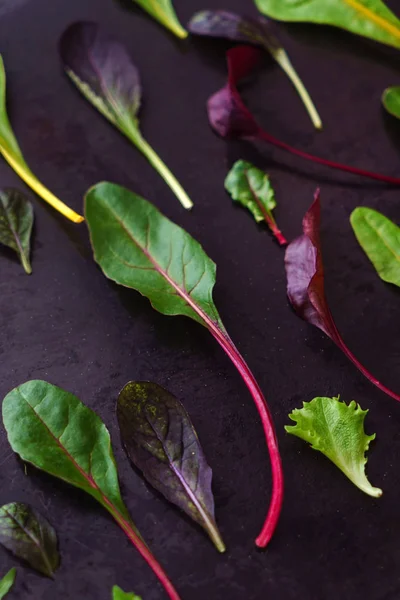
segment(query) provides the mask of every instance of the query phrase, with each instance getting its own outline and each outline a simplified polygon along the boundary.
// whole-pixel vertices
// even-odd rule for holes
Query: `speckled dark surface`
[[[343,336],[356,355],[388,386],[400,391],[400,291],[381,282],[358,246],[348,223],[351,210],[360,203],[376,208],[400,223],[400,191],[301,162],[269,148],[221,141],[208,129],[205,100],[225,82],[224,43],[195,40],[179,42],[138,10],[111,0],[3,0],[0,4],[0,47],[7,68],[9,114],[28,162],[41,179],[65,201],[80,210],[85,189],[100,180],[116,181],[144,195],[199,239],[219,267],[214,299],[230,334],[254,370],[267,397],[276,422],[286,477],[286,496],[280,525],[267,552],[256,551],[253,541],[263,521],[270,488],[269,463],[257,414],[237,373],[206,330],[184,318],[168,318],[153,311],[146,299],[108,283],[93,262],[85,227],[69,224],[36,198],[32,277],[27,277],[10,251],[0,250],[0,396],[29,378],[43,378],[75,393],[102,416],[112,434],[124,498],[141,532],[181,592],[182,600],[337,600],[398,600],[400,592],[400,405],[371,386],[323,334],[299,320],[286,305],[283,254],[263,226],[258,228],[246,212],[232,206],[223,189],[223,178],[234,159],[244,157],[266,168],[273,177],[279,203],[276,217],[289,240],[300,233],[301,220],[318,183],[322,186],[323,244],[329,302]],[[287,78],[267,59],[265,71],[246,88],[245,98],[261,122],[275,134],[312,152],[396,176],[400,166],[400,127],[380,109],[380,94],[386,86],[399,83],[400,53],[335,30],[306,26],[281,27],[282,36],[322,115],[326,129],[316,134]],[[28,467],[26,475],[0,428],[0,502],[26,501],[45,513],[58,530],[63,563],[53,582],[41,577],[0,549],[0,572],[18,564],[18,579],[9,600],[108,600],[114,583],[141,594],[144,600],[161,600],[167,596],[121,531],[97,504],[83,494]],[[166,386],[182,400],[190,412],[213,470],[217,515],[229,552],[220,557],[202,532],[148,487],[130,467],[120,445],[115,415],[116,394],[129,379],[150,379]],[[62,73],[56,49],[61,31],[76,19],[96,19],[125,42],[142,73],[145,98],[142,120],[143,132],[187,188],[197,206],[187,214],[145,160],[78,93]],[[371,481],[385,490],[379,501],[362,494],[328,461],[282,430],[290,410],[317,395],[339,394],[370,409],[366,431],[378,433],[367,465]],[[215,0],[175,0],[183,23],[199,8],[222,6]],[[4,161],[0,161],[0,184],[25,188]],[[224,6],[244,10],[244,0],[230,0]]]

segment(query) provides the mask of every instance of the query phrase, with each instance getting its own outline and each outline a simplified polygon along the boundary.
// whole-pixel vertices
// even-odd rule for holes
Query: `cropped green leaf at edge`
[[[24,269],[27,274],[31,274],[32,270],[29,258],[30,252],[30,241],[34,217],[32,204],[26,199],[24,195],[17,190],[9,188],[0,191],[0,243],[5,245],[14,250],[18,255]]]
[[[400,228],[393,222],[378,211],[365,207],[358,207],[352,213],[350,219],[352,227],[358,241],[382,280],[400,287]]]
[[[6,74],[3,60],[0,54],[0,152],[8,163],[22,180],[39,196],[64,216],[75,223],[79,223],[83,221],[83,217],[71,209],[62,202],[40,182],[32,172],[25,161],[9,121],[6,106]]]
[[[139,73],[124,46],[106,33],[94,22],[76,22],[69,26],[64,32],[60,40],[59,47],[60,56],[66,73],[84,97],[140,151],[168,185],[185,209],[192,209],[193,203],[180,183],[150,145],[144,138],[140,130],[138,113],[140,108],[142,92]]]
[[[327,0],[305,0],[300,2],[296,0],[255,0],[256,5],[261,12],[274,19],[290,22],[308,22],[339,27],[358,35],[363,36],[393,47],[400,48],[400,21],[392,11],[380,0],[336,0],[332,2]]]
[[[287,432],[298,437],[311,444],[312,448],[321,452],[328,458],[360,489],[367,494],[374,497],[379,497],[383,494],[381,489],[372,487],[365,474],[365,467],[367,460],[365,454],[368,450],[370,442],[375,439],[376,435],[366,436],[364,429],[364,420],[369,410],[363,411],[357,403],[353,401],[348,405],[336,398],[316,397],[310,402],[303,402],[303,409],[295,409],[289,414],[289,418],[297,424],[284,427]]]
[[[227,355],[235,366],[252,396],[260,417],[270,457],[272,474],[272,495],[263,527],[255,542],[258,547],[266,547],[272,537],[278,522],[283,500],[283,473],[277,438],[271,415],[265,398],[253,374],[226,331],[213,301],[212,292],[216,277],[216,265],[205,253],[200,244],[187,233],[160,213],[152,204],[126,189],[112,183],[102,182],[90,189],[85,196],[85,211],[95,260],[101,268],[105,276],[119,284],[137,291],[149,299],[154,308],[165,315],[185,315],[205,326]]]
[[[383,92],[382,97],[382,103],[387,112],[397,119],[400,119],[400,86],[393,86],[388,88]]]
[[[128,457],[141,471],[146,480],[168,500],[176,505],[203,528],[207,532],[218,551],[222,552],[226,549],[215,520],[214,507],[214,500],[211,487],[212,471],[207,462],[196,432],[188,414],[181,402],[167,390],[155,383],[130,381],[120,392],[117,403],[117,415],[122,441]]]
[[[268,52],[286,74],[292,83],[303,103],[314,126],[318,130],[322,130],[322,121],[308,91],[294,67],[285,49],[273,31],[271,22],[262,17],[254,18],[223,10],[202,10],[193,15],[188,25],[189,30],[192,34],[217,38],[217,37],[243,43],[247,43],[260,46]]]
[[[183,39],[188,36],[188,32],[183,28],[178,19],[171,0],[132,0],[139,5],[149,14],[178,37],[178,38]]]
[[[0,578],[0,600],[3,600],[14,584],[16,576],[16,568],[11,568],[8,572],[1,580]]]
[[[143,600],[138,596],[131,592],[128,593],[123,591],[119,586],[115,585],[114,587],[113,585],[112,596],[112,600]]]
[[[57,535],[53,527],[38,511],[26,504],[16,502],[4,505],[0,509],[0,543],[17,557],[28,563],[33,569],[46,576],[52,578],[60,563]]]
[[[34,380],[25,383],[9,392],[3,401],[2,411],[4,424],[11,447],[24,461],[90,494],[110,513],[157,576],[171,600],[180,600],[179,596],[166,575],[150,551],[133,523],[121,497],[116,466],[109,433],[99,416],[86,406],[75,396],[45,381]]]
[[[240,203],[250,211],[257,223],[265,221],[278,242],[282,246],[287,245],[287,241],[278,227],[272,212],[276,208],[277,204],[275,198],[275,194],[268,174],[257,168],[249,162],[242,160],[238,160],[233,165],[225,180],[225,189],[231,196],[234,201]]]

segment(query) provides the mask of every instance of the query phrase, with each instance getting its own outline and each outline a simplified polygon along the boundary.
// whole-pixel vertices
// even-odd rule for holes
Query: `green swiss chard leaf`
[[[9,121],[6,106],[6,74],[3,60],[0,54],[0,152],[5,159],[24,182],[37,194],[67,218],[75,223],[79,223],[83,221],[83,217],[68,207],[51,193],[36,177],[32,172],[25,161]]]
[[[141,101],[141,87],[139,73],[124,46],[101,30],[94,22],[79,22],[71,25],[64,33],[60,42],[60,54],[66,73],[89,102],[94,106],[139,149],[168,185],[185,208],[189,209],[194,205],[180,184],[141,134],[138,115]]]
[[[116,466],[108,430],[97,414],[87,407],[74,395],[44,381],[33,380],[25,383],[12,390],[3,400],[3,421],[11,447],[23,460],[52,475],[84,491],[93,497],[110,513],[154,571],[164,586],[171,600],[180,600],[178,595],[145,543],[132,521],[121,497]]]
[[[5,189],[0,191],[0,242],[12,249],[18,254],[22,265],[26,273],[30,274],[32,271],[29,258],[30,252],[30,241],[33,224],[33,206],[25,197],[22,193],[14,189]]]
[[[383,93],[382,98],[382,102],[384,107],[388,113],[397,118],[400,119],[400,86],[394,86],[386,89]]]
[[[366,436],[364,429],[364,421],[368,410],[363,411],[357,403],[353,401],[348,405],[336,398],[318,397],[309,402],[303,402],[303,409],[295,409],[289,414],[289,418],[297,424],[284,427],[287,432],[298,437],[311,444],[312,448],[321,452],[327,457],[360,489],[371,496],[379,498],[382,494],[382,490],[371,485],[365,474],[365,467],[367,460],[365,454],[369,447],[370,442],[375,439],[376,435]]]
[[[225,180],[225,188],[231,196],[233,200],[239,203],[250,211],[256,222],[265,221],[273,234],[281,245],[286,245],[287,241],[282,234],[277,225],[273,215],[273,211],[277,205],[273,188],[270,181],[269,175],[257,168],[249,162],[242,160],[238,160],[232,167]]]
[[[16,576],[16,568],[12,568],[0,581],[0,600],[2,600],[7,594],[11,589],[14,584]]]
[[[207,462],[195,430],[188,414],[179,400],[158,384],[147,382],[128,382],[119,395],[117,406],[117,415],[123,444],[130,459],[142,472],[147,481],[167,498],[171,502],[175,504],[205,529],[218,550],[224,553],[225,547],[215,521],[214,508],[214,500],[211,488],[212,471]]]
[[[178,19],[171,0],[133,0],[139,5],[155,19],[177,36],[182,39],[186,38],[188,34],[186,30],[183,28]]]
[[[26,561],[32,568],[49,577],[53,577],[60,563],[56,531],[44,517],[30,506],[22,503],[11,503],[0,507],[0,543],[17,557]]]
[[[228,335],[220,318],[212,297],[216,274],[216,265],[205,253],[200,244],[186,232],[164,216],[150,203],[126,189],[114,184],[104,182],[96,185],[87,192],[85,200],[85,212],[95,259],[107,277],[119,284],[138,291],[149,300],[154,308],[165,315],[184,315],[200,323],[207,328],[236,367],[251,394],[260,415],[271,460],[273,481],[271,501],[263,528],[255,542],[260,547],[265,547],[271,539],[279,518],[283,497],[283,474],[276,435],[266,400],[252,372]]]
[[[129,593],[124,592],[119,586],[113,586],[112,594],[113,592],[112,600],[141,600],[141,597],[137,596],[133,592]]]
[[[391,283],[400,287],[400,228],[385,216],[377,211],[366,207],[358,207],[352,213],[350,219],[353,229],[358,241],[377,271],[381,279],[386,282]]]
[[[400,21],[390,9],[380,0],[301,0],[255,0],[256,5],[261,12],[272,18],[283,21],[309,22],[334,26],[342,28],[354,33],[400,49]]]
[[[194,14],[188,25],[189,31],[194,34],[203,36],[224,38],[237,42],[254,44],[260,46],[269,52],[272,57],[276,61],[292,82],[304,104],[313,124],[317,130],[322,128],[322,122],[309,94],[294,67],[286,51],[272,29],[271,23],[262,17],[254,18],[223,10],[204,10]]]

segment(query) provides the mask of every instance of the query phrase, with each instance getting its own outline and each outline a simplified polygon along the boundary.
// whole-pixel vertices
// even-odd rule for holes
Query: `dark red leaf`
[[[244,104],[238,91],[237,86],[240,81],[250,74],[260,59],[261,51],[251,46],[237,46],[227,52],[228,74],[228,81],[225,87],[216,93],[208,100],[207,107],[210,125],[221,137],[236,138],[249,138],[261,140],[267,142],[301,158],[335,169],[396,185],[400,185],[400,178],[383,175],[335,162],[312,155],[291,146],[272,136],[260,127],[251,113]]]
[[[365,369],[347,347],[337,329],[326,299],[324,284],[324,273],[320,240],[320,197],[319,190],[317,190],[313,204],[304,216],[303,223],[303,235],[291,242],[286,250],[285,259],[285,264],[287,280],[287,292],[289,300],[296,313],[303,319],[322,330],[325,334],[331,338],[344,353],[369,380],[382,391],[400,402],[400,396],[391,391],[382,384]]]

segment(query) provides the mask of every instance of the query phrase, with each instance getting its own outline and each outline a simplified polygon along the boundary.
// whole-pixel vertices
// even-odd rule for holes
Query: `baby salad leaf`
[[[24,195],[17,190],[9,188],[0,191],[0,242],[12,249],[18,254],[22,265],[27,274],[31,274],[32,270],[29,259],[30,251],[30,240],[34,218],[32,204],[26,199]]]
[[[317,190],[313,204],[303,218],[303,235],[291,242],[286,250],[285,259],[285,264],[287,280],[287,292],[290,303],[299,317],[323,331],[342,351],[355,365],[366,378],[382,391],[400,402],[400,396],[387,388],[382,384],[359,362],[346,345],[338,331],[331,312],[325,295],[324,280],[324,273],[320,237],[320,201],[319,190]]]
[[[77,22],[67,28],[60,41],[60,53],[66,73],[86,98],[118,129],[139,149],[164,180],[185,208],[189,209],[194,205],[180,184],[145,139],[140,132],[138,114],[141,101],[141,87],[139,73],[123,45],[102,31],[94,22]]]
[[[382,98],[382,102],[384,107],[388,113],[397,118],[400,119],[400,86],[394,86],[386,89],[383,93]]]
[[[352,213],[350,219],[354,232],[360,244],[377,271],[382,280],[400,287],[400,228],[390,220],[379,212],[369,208],[363,207],[358,207]]]
[[[154,383],[132,381],[125,385],[118,398],[117,415],[123,443],[129,458],[142,472],[147,481],[166,497],[171,502],[178,506],[205,529],[218,550],[224,553],[225,547],[215,521],[214,508],[214,500],[211,489],[212,471],[208,465],[195,430],[188,414],[180,401],[162,387]]]
[[[181,25],[178,19],[171,0],[133,0],[138,4],[154,18],[178,37],[182,39],[186,38],[188,34],[186,30]]]
[[[0,600],[2,600],[7,594],[11,589],[14,584],[16,575],[16,568],[12,568],[0,581]]]
[[[12,503],[0,507],[0,543],[16,556],[26,561],[34,569],[51,578],[59,566],[60,559],[57,547],[58,545],[56,532],[47,520],[34,509],[28,505],[21,503]]]
[[[272,213],[277,205],[273,188],[270,181],[269,175],[257,168],[249,162],[242,160],[238,160],[232,167],[225,180],[225,188],[231,196],[233,200],[241,204],[249,210],[257,222],[265,221],[280,245],[286,245],[287,241],[282,234],[277,225]]]
[[[400,21],[381,0],[304,0],[300,2],[296,0],[255,0],[256,5],[261,12],[272,18],[283,21],[311,22],[339,27],[354,33],[400,49]]]
[[[259,125],[252,114],[244,104],[237,88],[238,83],[252,72],[260,57],[260,51],[256,48],[249,46],[241,46],[233,48],[227,52],[228,72],[228,80],[226,85],[208,100],[207,108],[210,125],[222,138],[243,138],[260,140],[306,160],[332,168],[395,185],[400,185],[400,178],[378,174],[318,157],[297,149],[271,135]]]
[[[122,590],[119,586],[113,586],[113,596],[112,600],[141,600],[141,598],[133,593],[127,593]]]
[[[262,547],[266,546],[272,536],[278,521],[283,499],[283,476],[278,444],[271,416],[260,388],[248,366],[228,335],[220,318],[212,297],[216,276],[216,265],[205,253],[201,246],[185,231],[166,218],[150,203],[126,189],[114,184],[104,182],[96,185],[87,192],[85,200],[85,212],[95,259],[107,277],[119,284],[136,290],[149,299],[154,308],[165,315],[185,315],[200,323],[207,328],[237,368],[252,396],[260,415],[271,460],[273,484],[271,504],[262,530],[255,543]]]
[[[97,414],[87,407],[75,396],[45,381],[33,380],[13,389],[3,400],[3,420],[11,447],[23,460],[52,475],[83,490],[95,498],[113,517],[155,573],[163,585],[171,600],[179,600],[179,596],[150,551],[132,521],[121,497],[116,466],[108,430]]]
[[[303,402],[303,408],[293,410],[288,417],[297,424],[290,426],[285,426],[285,431],[310,443],[312,448],[321,452],[328,458],[360,489],[371,496],[379,498],[382,494],[382,489],[372,487],[365,474],[365,467],[367,460],[365,454],[369,447],[370,442],[375,439],[376,435],[366,436],[364,429],[364,421],[368,410],[363,411],[357,403],[353,401],[348,405],[339,401],[339,398],[317,397],[310,402]]]
[[[67,218],[76,223],[83,222],[83,217],[68,207],[51,193],[36,177],[32,172],[25,161],[9,121],[6,108],[6,74],[3,60],[0,54],[0,152],[6,160],[22,180],[38,195]]]
[[[308,92],[293,66],[287,53],[271,29],[271,24],[261,16],[257,19],[222,10],[204,10],[195,14],[190,21],[188,27],[191,33],[204,36],[224,38],[238,42],[251,43],[262,47],[267,50],[287,75],[292,82],[304,104],[307,111],[316,129],[322,129],[322,122]]]

